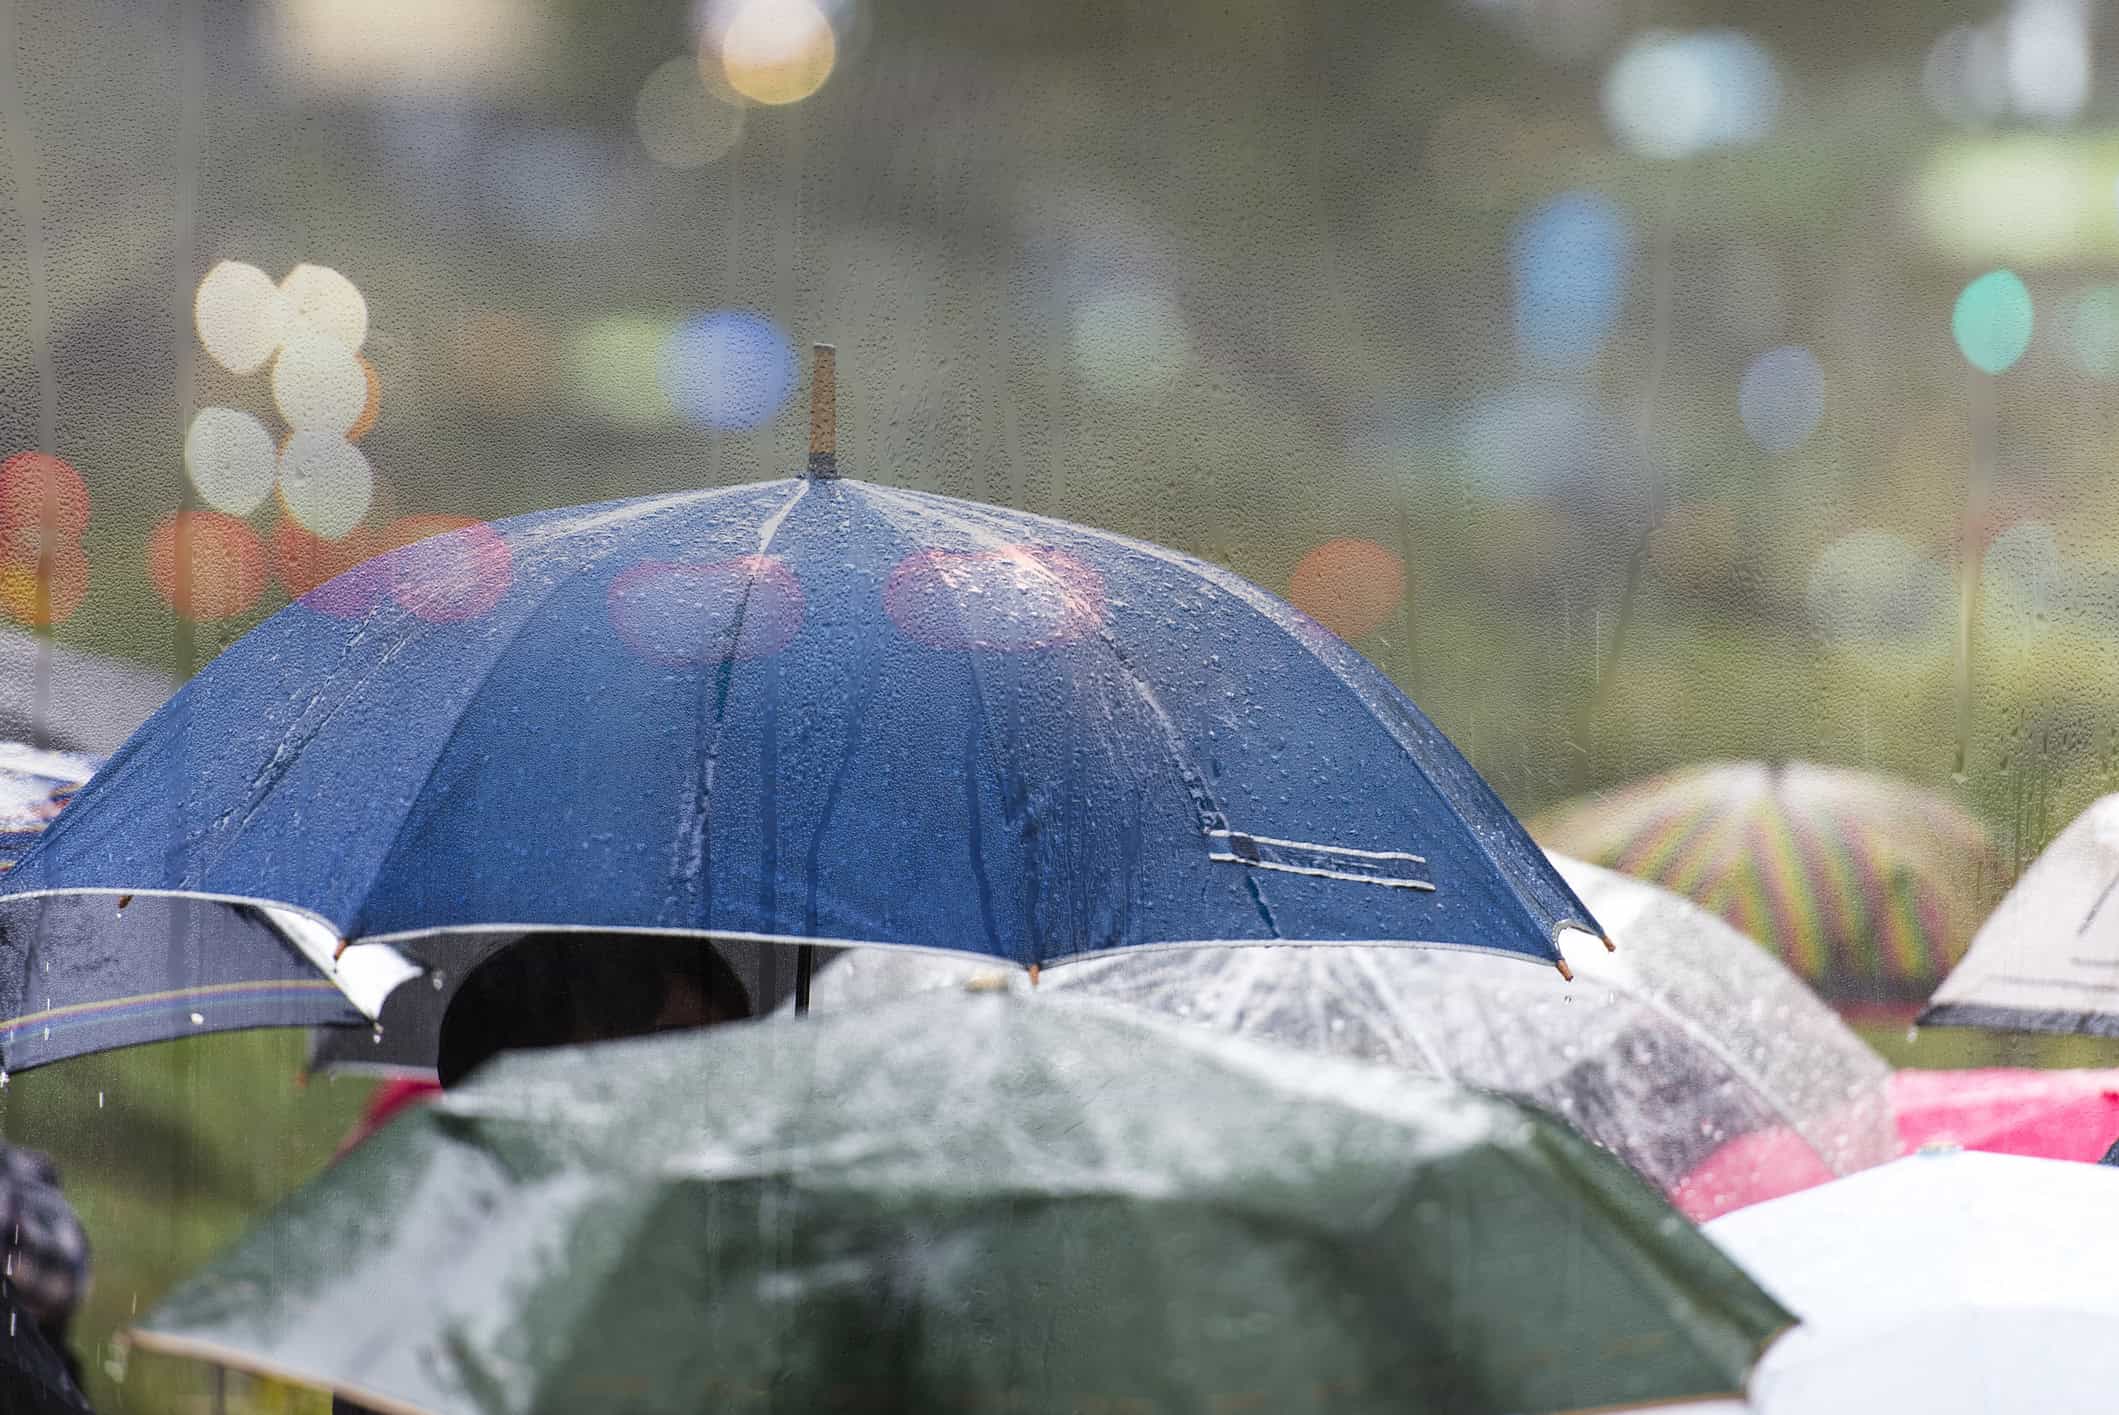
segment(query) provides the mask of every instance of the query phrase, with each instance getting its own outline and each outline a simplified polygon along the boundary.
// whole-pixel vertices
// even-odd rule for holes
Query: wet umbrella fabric
[[[865,1410],[1102,1408],[1536,1412],[1731,1392],[1787,1316],[1620,1164],[1548,1119],[1500,1099],[1380,1068],[1292,1053],[1081,998],[1030,1001],[1002,992],[929,994],[865,1012],[727,1025],[692,1034],[501,1057],[464,1087],[397,1118],[152,1311],[137,1339],[148,1348],[306,1380],[383,1409],[486,1415],[624,1408],[633,1415],[744,1407]]]
[[[108,895],[56,895],[0,900],[0,1072],[13,1071],[113,1047],[247,1027],[340,1024],[366,1021],[340,989],[259,911],[177,898],[143,897],[120,909]],[[0,875],[41,834],[100,763],[91,757],[0,742]]]
[[[1922,1025],[1983,1027],[1997,1030],[2119,1036],[2119,993],[2112,984],[2119,967],[2119,811],[2119,794],[2098,799],[2062,831],[2028,868],[1977,932],[1965,957],[1939,987],[1919,1020]]]
[[[1624,1160],[1691,1217],[1718,1214],[1738,1196],[1751,1201],[1799,1160],[1804,1183],[1889,1160],[1898,1153],[1886,1091],[1890,1068],[1775,960],[1702,908],[1652,885],[1556,855],[1551,861],[1622,945],[1616,954],[1581,949],[1574,981],[1566,987],[1497,959],[1447,952],[1395,949],[1183,950],[1097,960],[1053,974],[1035,995],[1089,994],[1313,1052],[1373,1061],[1511,1095],[1549,1109]],[[819,1012],[868,1006],[919,990],[959,985],[981,969],[976,961],[872,950],[848,953],[819,971],[811,1002]],[[1706,1159],[1738,1138],[1760,1134],[1777,1139],[1756,1165],[1697,1173]]]
[[[1982,826],[1951,799],[1883,775],[1804,763],[1716,762],[1689,766],[1552,809],[1531,823],[1538,840],[1550,847],[1662,885],[1713,909],[1739,930],[1779,953],[1784,963],[1836,1007],[1879,1010],[1904,1021],[1964,951],[2002,867]]]
[[[97,776],[0,889],[165,892],[284,903],[355,941],[470,927],[593,926],[802,942],[914,945],[972,951],[1031,966],[1147,944],[1291,941],[1434,942],[1555,962],[1560,927],[1595,924],[1484,781],[1382,673],[1313,621],[1228,572],[1170,551],[1055,521],[856,481],[805,478],[542,513],[432,538],[359,567],[254,629],[193,679]]]
[[[2119,1381],[2119,1299],[2109,1278],[2119,1263],[2119,1232],[2109,1219],[2119,1200],[2119,1172],[2101,1165],[1967,1152],[1925,1153],[1718,1218],[1704,1232],[1803,1318],[1803,1324],[1771,1349],[1753,1377],[1750,1405],[1762,1415],[1853,1415],[1886,1410],[1963,1415],[2001,1410],[2083,1415],[2110,1410]]]

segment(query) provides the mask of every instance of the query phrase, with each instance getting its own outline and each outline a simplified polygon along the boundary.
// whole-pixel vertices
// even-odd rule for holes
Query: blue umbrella
[[[0,899],[0,1074],[111,1047],[258,1026],[345,1025],[367,1020],[320,963],[331,958],[330,938],[316,940],[307,919],[174,896],[147,896],[120,910],[106,894],[62,894]],[[0,882],[99,766],[98,758],[0,741]],[[368,978],[371,1009],[405,972],[386,970]],[[295,941],[306,933],[310,956]]]
[[[827,451],[803,477],[531,514],[433,537],[360,566],[258,626],[195,677],[119,752],[3,882],[0,890],[156,893],[288,906],[345,939],[387,944],[450,930],[587,927],[800,944],[908,946],[986,954],[1030,968],[1137,947],[1300,942],[1427,942],[1560,963],[1556,932],[1594,919],[1471,765],[1384,675],[1323,627],[1230,572],[1157,546],[1032,515],[838,477]]]

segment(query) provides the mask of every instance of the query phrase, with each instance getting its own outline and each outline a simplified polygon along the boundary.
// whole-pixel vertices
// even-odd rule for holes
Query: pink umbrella
[[[2119,1135],[2119,1070],[1901,1070],[1890,1078],[1888,1090],[1902,1153],[1911,1153],[1927,1145],[1950,1144],[1968,1150],[2090,1162],[2100,1159]],[[1820,1184],[1834,1177],[1803,1138],[1785,1129],[1749,1133],[1721,1147],[1680,1181],[1670,1197],[1695,1222]]]

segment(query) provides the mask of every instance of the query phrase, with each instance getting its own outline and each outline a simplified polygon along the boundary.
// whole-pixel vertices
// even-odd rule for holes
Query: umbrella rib
[[[711,915],[711,810],[722,737],[725,730],[727,696],[750,602],[757,586],[757,575],[747,576],[728,635],[728,653],[719,661],[717,673],[699,675],[702,692],[710,682],[716,691],[711,734],[701,745],[701,756],[695,760],[691,790],[685,803],[688,819],[678,821],[677,848],[685,853],[685,859],[672,859],[681,886],[685,873],[705,884],[704,908],[694,907],[694,914]],[[804,498],[813,482],[805,477],[795,479],[792,493],[759,523],[757,557],[763,558],[797,504]],[[704,703],[697,704],[702,725],[706,717]],[[699,920],[703,929],[708,920]]]
[[[491,661],[494,669],[512,653],[516,645],[538,620],[544,607],[565,588],[601,567],[607,557],[607,553],[594,556],[554,579],[529,605],[523,615],[509,632]],[[491,668],[468,693],[431,756],[418,788],[407,799],[415,803],[425,796],[444,757],[491,680]],[[361,901],[365,900],[381,871],[389,865],[397,853],[413,812],[409,806],[397,823],[388,846],[377,855],[377,870],[361,891]]]
[[[1378,727],[1397,744],[1412,767],[1424,778],[1442,801],[1462,815],[1455,791],[1447,790],[1419,754],[1417,739],[1409,735],[1356,680],[1283,622],[1284,606],[1257,587],[1222,568],[1155,544],[1103,530],[1090,533],[1187,573],[1198,583],[1216,588],[1274,626],[1362,704]],[[1508,888],[1508,895],[1534,926],[1554,959],[1558,959],[1557,934],[1566,927],[1579,927],[1602,936],[1591,911],[1555,872],[1551,880],[1579,918],[1563,913],[1548,922],[1525,893],[1514,872],[1503,864],[1479,831],[1467,829],[1464,833]],[[960,504],[924,493],[869,487],[917,505],[923,512],[949,518],[967,529],[993,534]],[[1515,819],[1488,784],[1473,769],[1467,789],[1492,797],[1490,804],[1501,818],[1512,823]],[[1542,863],[1543,854],[1517,823],[1529,856]],[[1083,529],[1028,516],[1078,536]],[[1373,669],[1353,648],[1334,638],[1344,652]],[[1432,729],[1446,751],[1456,750],[1439,729]]]
[[[1206,782],[1174,722],[1154,691],[1106,625],[1100,625],[1097,637],[1155,723],[1172,766],[1188,794],[1203,837],[1210,840],[1231,830],[1230,822]],[[1005,529],[984,523],[964,506],[941,499],[863,483],[865,490],[886,500],[912,501],[921,513],[954,524],[956,528],[996,545],[1016,543]],[[1278,940],[1284,936],[1254,871],[1244,870],[1245,887],[1271,938]],[[1064,581],[1041,564],[1037,568],[1064,590]],[[1067,528],[1070,534],[1080,535],[1079,528]],[[1113,540],[1129,544],[1123,537],[1111,536]]]

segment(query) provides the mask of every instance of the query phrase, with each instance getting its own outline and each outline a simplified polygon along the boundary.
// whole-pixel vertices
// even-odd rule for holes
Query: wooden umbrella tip
[[[813,480],[835,480],[839,474],[836,464],[836,405],[835,346],[818,342],[813,347],[809,460],[808,473]]]
[[[1604,946],[1607,952],[1616,952],[1616,947],[1615,941],[1607,933],[1599,935]]]
[[[1570,967],[1564,959],[1555,959],[1555,966],[1564,980],[1571,983],[1574,976]]]

